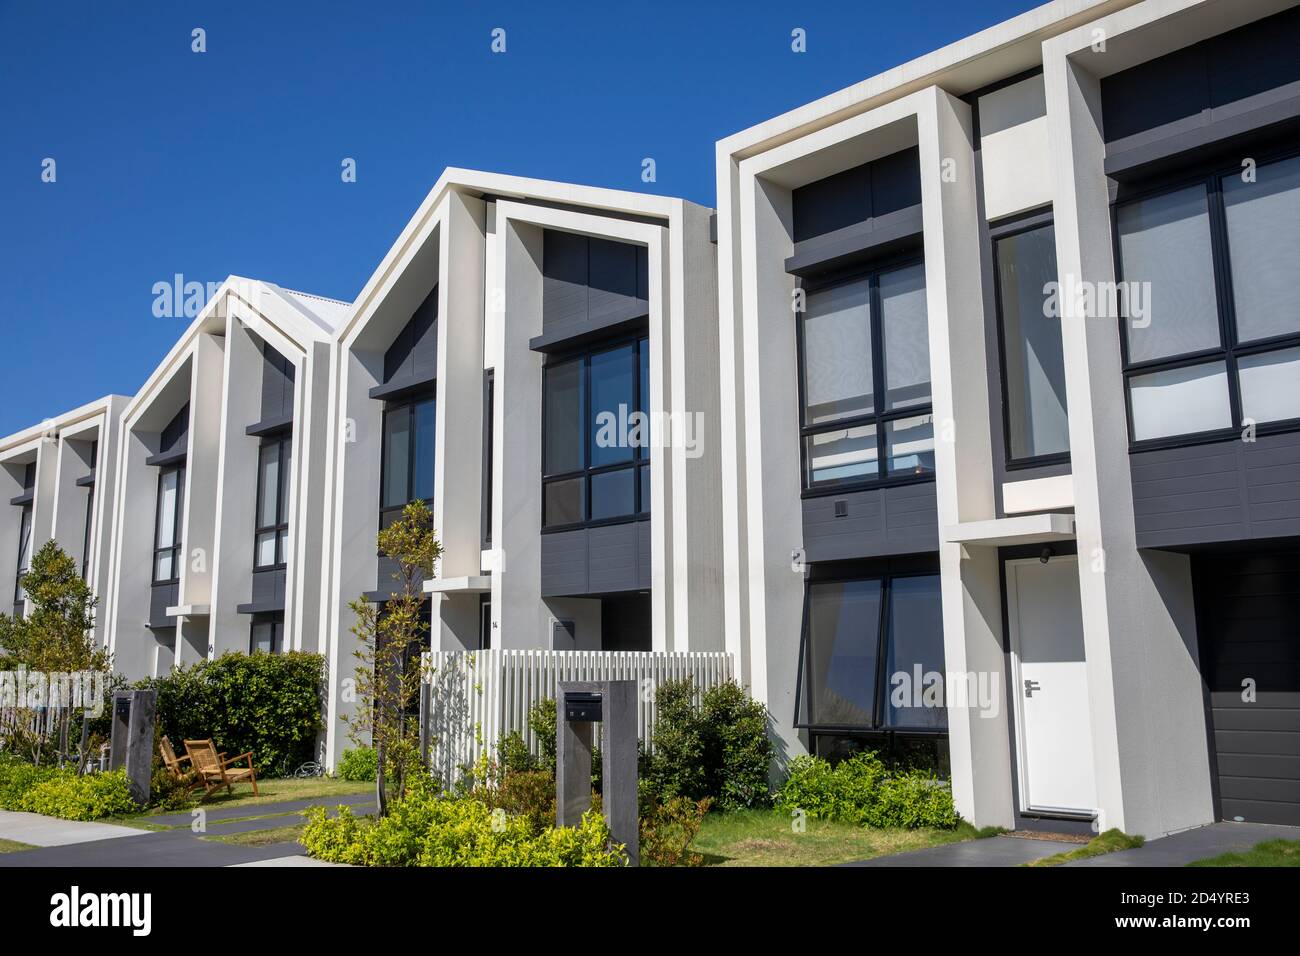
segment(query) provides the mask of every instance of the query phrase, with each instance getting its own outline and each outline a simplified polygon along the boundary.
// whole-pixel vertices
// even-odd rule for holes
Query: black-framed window
[[[184,466],[163,467],[158,475],[153,572],[153,584],[175,583],[179,580],[183,553],[182,532],[183,506],[186,470]]]
[[[286,566],[289,543],[289,485],[292,468],[292,435],[286,435],[265,439],[259,448],[257,474],[255,544],[254,566],[257,571]]]
[[[944,656],[939,574],[907,573],[808,582],[806,590],[795,726],[835,733],[874,732],[945,732],[948,724],[943,694]]]
[[[385,527],[399,516],[407,504],[420,499],[432,505],[434,493],[434,480],[436,421],[436,403],[434,395],[429,394],[398,402],[391,402],[386,405],[383,418],[382,464],[380,513],[381,527]]]
[[[650,513],[649,339],[643,337],[550,362],[543,370],[543,528],[548,530],[631,520]]]
[[[23,581],[30,568],[32,553],[33,508],[30,503],[22,506],[21,511],[15,581],[14,602],[16,610],[21,608],[26,598]]]
[[[1053,223],[1038,223],[1000,233],[993,240],[1001,367],[1006,458],[1008,465],[1031,465],[1068,460],[1070,448],[1062,334],[1059,314],[1049,308],[1052,284],[1058,282]]]
[[[1127,294],[1120,323],[1131,442],[1137,448],[1235,437],[1250,419],[1260,432],[1300,429],[1300,304],[1291,288],[1300,251],[1300,155],[1260,162],[1248,176],[1239,165],[1167,184],[1115,203],[1116,267]]]
[[[829,285],[807,287],[805,306],[797,324],[798,332],[803,478],[804,490],[839,489],[849,486],[934,478],[934,444],[924,264],[916,260],[876,269]]]
[[[91,557],[91,551],[93,535],[93,521],[95,494],[93,481],[87,488],[87,498],[83,546],[83,559],[81,567],[81,574],[83,581],[87,580]],[[97,468],[98,448],[98,440],[91,443],[90,456],[90,465],[92,472]]]
[[[284,649],[284,622],[282,612],[254,614],[250,626],[249,653],[268,653],[275,654],[282,653]]]

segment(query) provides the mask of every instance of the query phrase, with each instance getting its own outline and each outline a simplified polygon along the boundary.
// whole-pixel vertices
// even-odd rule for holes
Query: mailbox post
[[[639,865],[639,818],[637,772],[637,737],[636,682],[631,680],[593,682],[561,682],[558,687],[557,716],[557,825],[576,826],[591,805],[591,766],[596,724],[603,724],[602,777],[602,805],[613,839],[625,846],[631,866]]]
[[[152,690],[117,691],[113,701],[113,717],[110,742],[110,769],[125,768],[132,798],[141,806],[147,804],[150,795],[156,706],[156,692]]]

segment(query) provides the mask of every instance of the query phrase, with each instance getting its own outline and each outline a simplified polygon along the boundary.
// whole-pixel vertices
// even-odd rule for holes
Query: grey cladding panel
[[[1131,454],[1131,466],[1137,546],[1142,547],[1169,547],[1300,535],[1300,434],[1260,435],[1255,442],[1232,441]]]
[[[283,610],[285,601],[286,570],[282,569],[277,570],[255,571],[252,576],[252,603],[257,611]]]
[[[919,162],[919,149],[912,147],[794,189],[793,194],[793,239],[797,243],[833,232],[919,204],[921,200]]]
[[[614,326],[648,314],[648,257],[643,246],[548,230],[544,233],[543,272],[543,340],[554,340],[567,334],[584,335],[607,326]]]
[[[385,354],[384,367],[384,382],[430,380],[437,376],[437,340],[438,288],[436,284],[429,294],[397,336]]]
[[[1300,80],[1300,58],[1294,54],[1300,42],[1300,8],[1293,8],[1104,78],[1101,85],[1105,137],[1108,143],[1171,123]]]
[[[589,592],[596,593],[632,590],[638,588],[638,572],[637,523],[626,523],[588,529]]]
[[[635,521],[590,528],[543,534],[541,538],[541,593],[543,597],[571,596],[643,590],[650,588],[650,521]]]
[[[573,531],[544,534],[541,538],[541,595],[546,596],[556,596],[587,593],[587,545],[585,528]]]
[[[179,584],[175,583],[152,585],[150,599],[149,624],[153,627],[168,627],[176,625],[175,619],[167,616],[166,611],[169,607],[177,606],[179,598]]]
[[[803,499],[803,544],[807,561],[812,562],[927,552],[938,549],[938,522],[934,483],[925,483],[864,490]],[[841,502],[842,516],[836,517],[836,502]]]
[[[294,367],[288,360],[268,345],[264,344],[261,411],[261,421],[267,421],[293,414],[294,377]]]

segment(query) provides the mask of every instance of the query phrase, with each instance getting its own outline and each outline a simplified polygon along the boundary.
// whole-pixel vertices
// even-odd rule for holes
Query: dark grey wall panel
[[[1300,43],[1300,8],[1293,8],[1112,75],[1101,81],[1104,130],[1107,141],[1113,141],[1167,124],[1300,80],[1300,58],[1294,54]]]
[[[938,521],[934,482],[921,483],[807,498],[802,501],[805,559],[814,562],[926,552],[938,549]],[[836,502],[843,502],[844,516],[836,517]]]
[[[636,521],[638,569],[637,587],[643,590],[650,590],[652,579],[651,573],[652,537],[651,533],[652,525],[650,521]]]
[[[151,586],[149,621],[150,627],[168,627],[175,626],[175,619],[166,616],[166,608],[178,606],[179,596],[179,583],[174,583],[155,585]]]
[[[436,285],[397,336],[385,354],[384,367],[384,384],[406,381],[426,381],[437,377],[437,341],[438,289]]]
[[[625,523],[588,529],[588,590],[593,593],[600,593],[633,590],[638,587],[637,523]]]
[[[1172,548],[1211,543],[1263,539],[1300,535],[1300,434],[1260,435],[1255,442],[1234,441],[1131,454],[1130,459],[1135,515],[1137,546]]]
[[[911,147],[795,189],[792,193],[794,242],[799,243],[919,204],[921,197],[918,147]]]
[[[588,574],[586,529],[541,535],[541,596],[556,596],[587,593]]]
[[[255,571],[252,576],[252,598],[251,603],[255,612],[283,610],[285,602],[286,580],[286,569]]]
[[[649,589],[650,583],[650,521],[636,521],[541,535],[541,595],[545,597],[596,595]]]
[[[294,380],[294,367],[287,359],[267,344],[263,350],[262,394],[261,401],[261,421],[268,421],[291,416],[293,412]]]
[[[648,256],[645,247],[615,241],[548,230],[544,233],[543,266],[543,334],[532,343],[534,348],[549,348],[568,339],[577,339],[648,315]]]

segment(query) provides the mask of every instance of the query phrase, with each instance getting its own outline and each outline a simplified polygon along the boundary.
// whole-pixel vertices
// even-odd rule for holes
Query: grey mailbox
[[[141,806],[147,804],[150,796],[155,724],[156,692],[152,690],[118,691],[114,696],[110,748],[110,769],[125,768],[132,798]]]
[[[557,821],[558,826],[576,826],[591,805],[591,766],[596,723],[603,727],[602,772],[602,805],[613,839],[625,846],[631,866],[639,865],[639,823],[637,761],[637,682],[632,680],[592,682],[560,682],[558,689],[557,763],[556,773]]]

